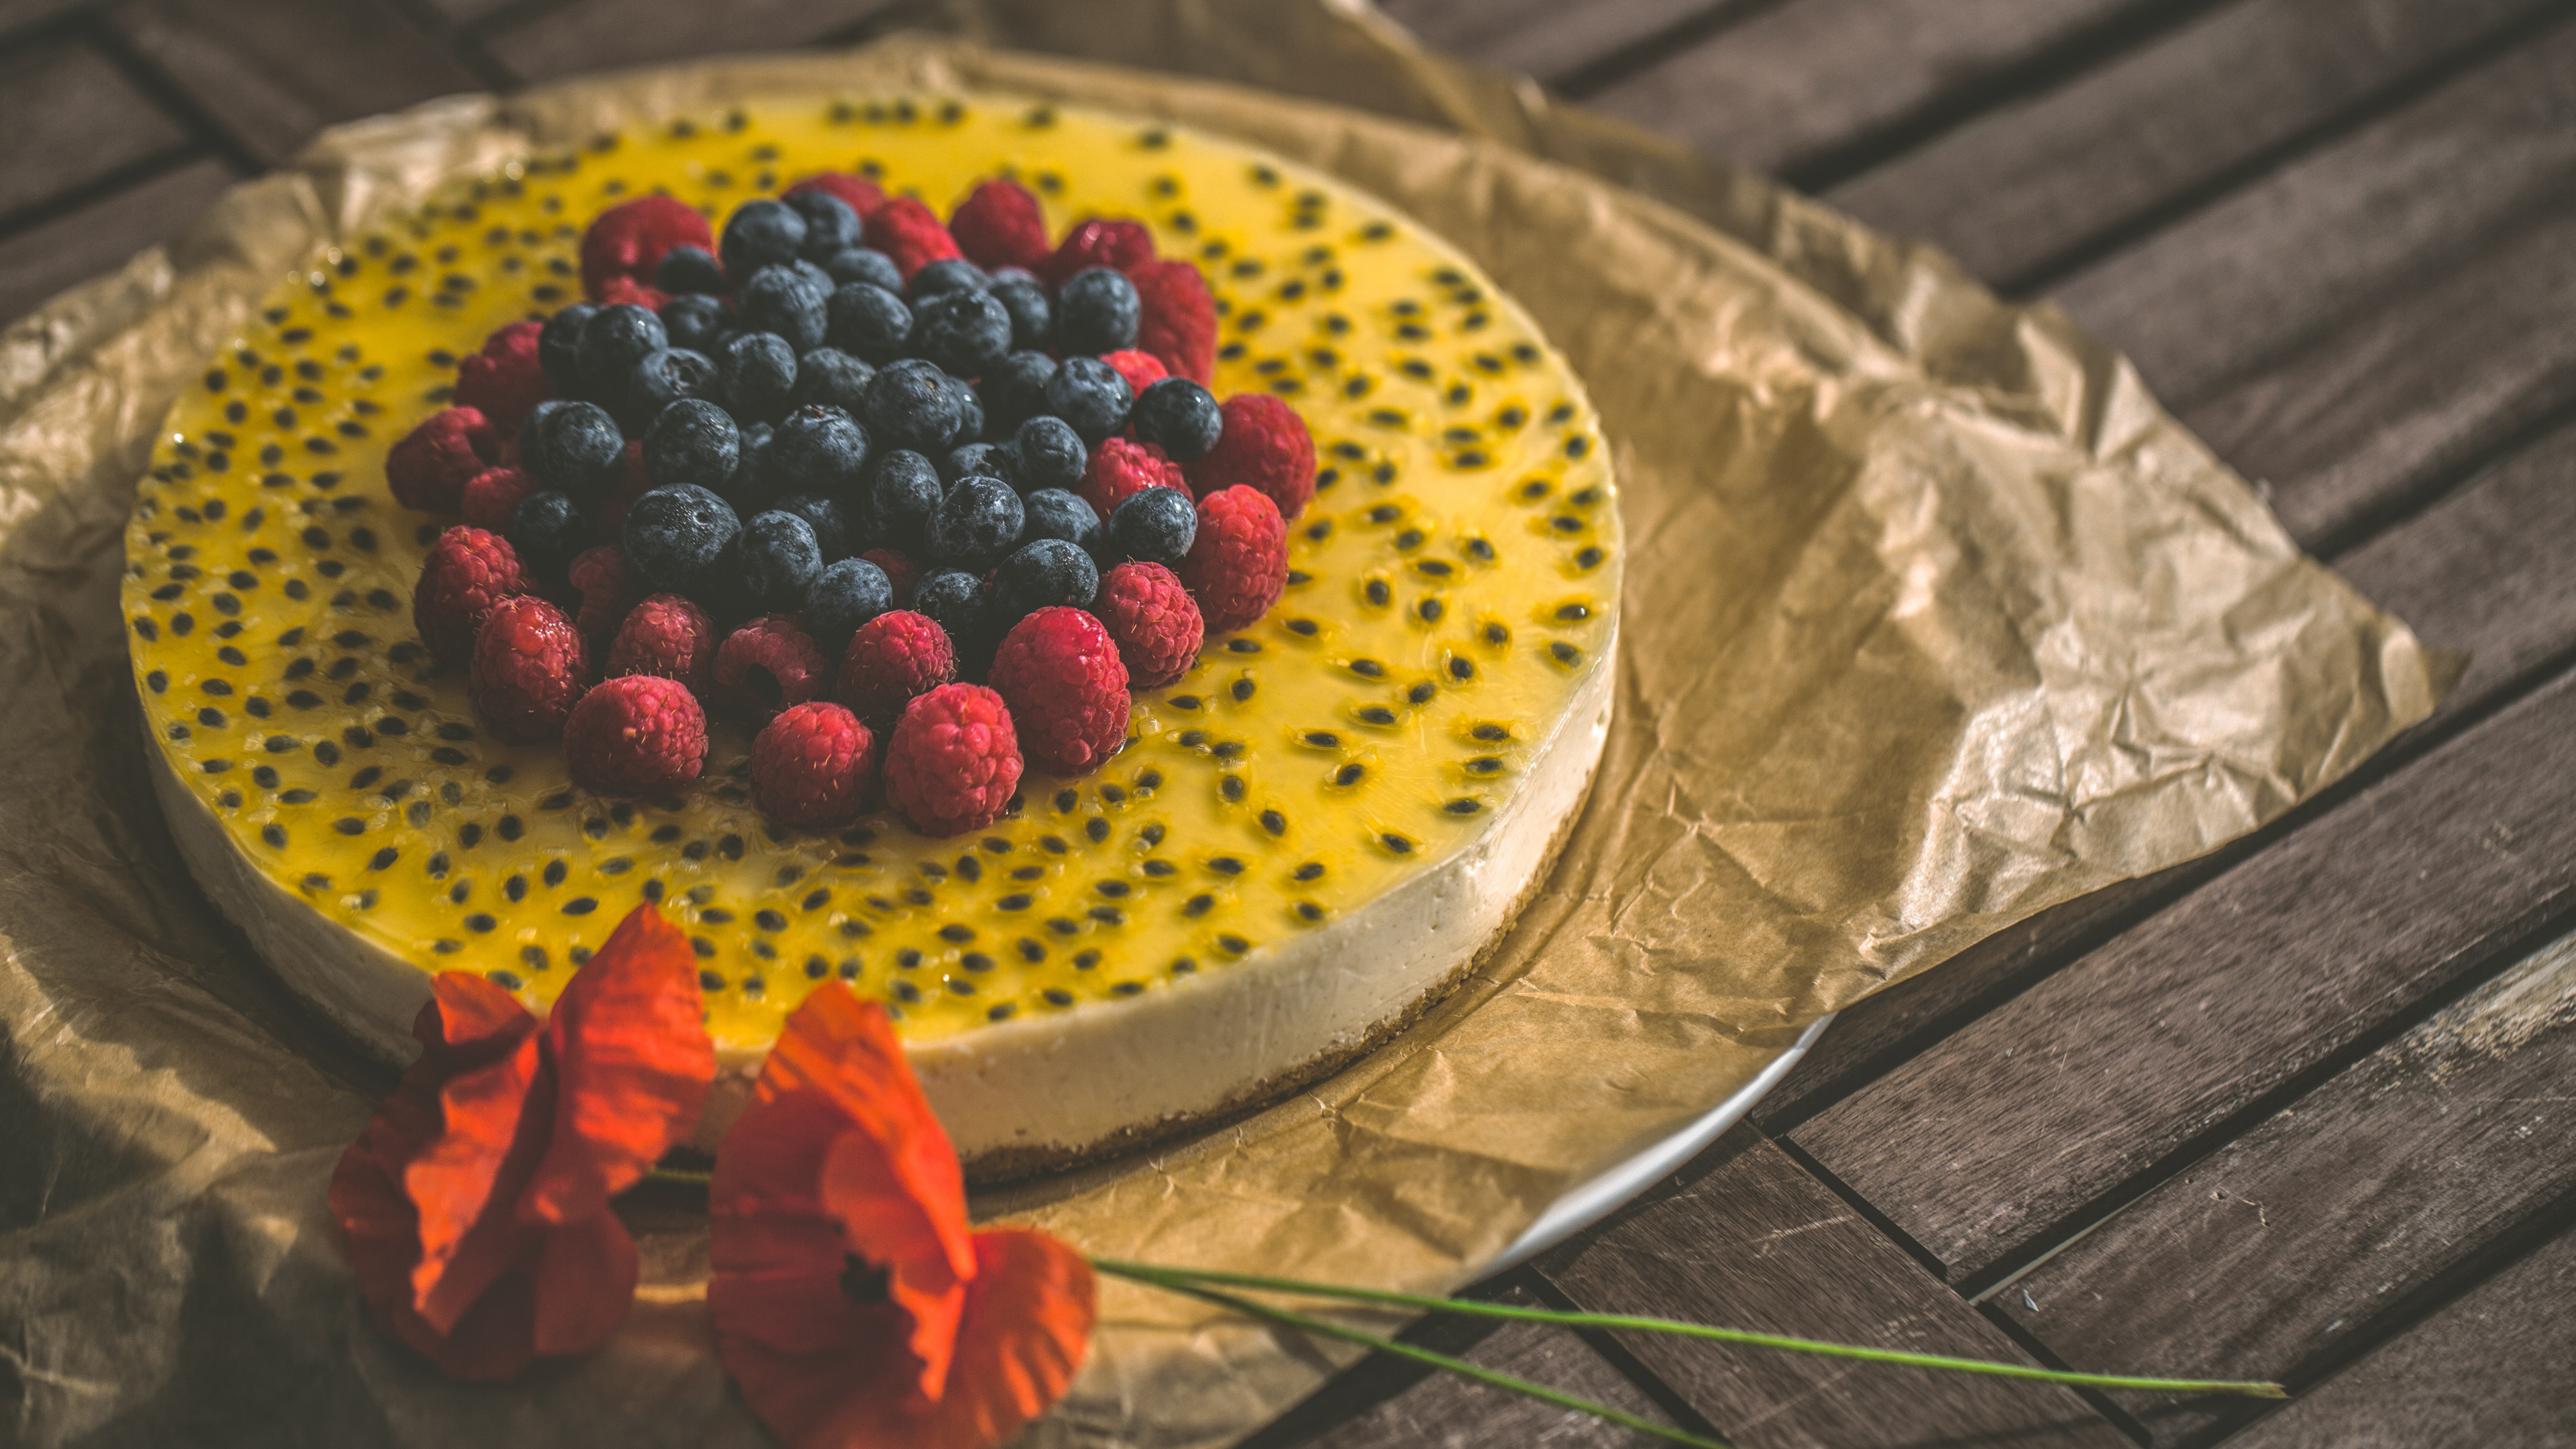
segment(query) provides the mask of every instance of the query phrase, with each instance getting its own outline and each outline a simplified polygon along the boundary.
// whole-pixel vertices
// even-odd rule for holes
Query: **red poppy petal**
[[[714,1283],[710,1286],[710,1309],[715,1318],[718,1357],[755,1414],[791,1449],[848,1449],[849,1442],[839,1435],[837,1420],[854,1404],[896,1405],[911,1397],[911,1360],[903,1350],[900,1314],[881,1308],[862,1315],[859,1333],[844,1345],[809,1353],[787,1353],[737,1331],[750,1314],[718,1312]]]
[[[398,1314],[394,1323],[379,1315],[377,1322],[429,1359],[446,1375],[462,1380],[495,1381],[513,1377],[526,1368],[536,1352],[532,1334],[534,1285],[524,1264],[496,1279],[443,1336],[417,1314]]]
[[[529,1249],[529,1239],[489,1206],[512,1201],[534,1165],[553,1106],[550,1085],[543,1078],[534,1020],[503,993],[498,994],[520,1018],[514,1025],[488,997],[499,988],[462,973],[444,973],[433,984],[444,1028],[439,1042],[427,1049],[456,1057],[459,1044],[497,1051],[489,1060],[448,1077],[437,1089],[439,1129],[401,1169],[402,1189],[418,1214],[419,1258],[411,1270],[412,1304],[439,1332],[448,1332],[474,1300]],[[514,1028],[520,1034],[514,1048],[498,1051]]]
[[[637,1249],[625,1226],[613,1214],[602,1213],[583,1222],[547,1232],[533,1271],[532,1339],[535,1353],[553,1355],[586,1353],[606,1343],[622,1323],[631,1307],[639,1274]]]
[[[805,1436],[771,1425],[799,1449],[986,1449],[1010,1438],[1062,1397],[1085,1357],[1096,1314],[1094,1279],[1085,1260],[1067,1245],[1042,1233],[1003,1228],[974,1235],[980,1270],[970,1286],[946,1394],[935,1404],[878,1393],[846,1396],[832,1422]]]
[[[665,1151],[692,1131],[715,1073],[713,1047],[704,1028],[694,953],[685,935],[648,902],[631,911],[596,954],[577,971],[552,1009],[546,1032],[561,1086],[552,1141],[521,1211],[536,1220],[556,1224],[582,1221],[604,1212],[608,1198],[636,1182]]]
[[[927,1105],[881,1004],[861,1001],[838,981],[813,991],[790,1017],[765,1066],[758,1089],[765,1096],[801,1089],[823,1092],[848,1116],[850,1126],[876,1141],[891,1172],[931,1226],[948,1274],[962,1282],[976,1271],[967,1225],[962,1174],[947,1135]],[[853,1248],[874,1262],[887,1263],[892,1254],[880,1254],[854,1221]],[[834,1180],[827,1175],[823,1193],[830,1199]],[[914,1269],[914,1277],[927,1282],[928,1269]]]
[[[917,1150],[898,1157],[861,1127],[842,1131],[826,1155],[822,1175],[824,1198],[843,1226],[849,1251],[886,1272],[888,1298],[911,1318],[908,1345],[919,1362],[918,1389],[932,1400],[944,1394],[959,1318],[965,1307],[965,1287],[951,1268],[943,1228],[964,1241],[970,1255],[973,1243],[964,1223],[962,1197],[951,1217],[933,1217],[918,1179],[929,1175],[935,1195],[938,1163],[923,1163]],[[951,1155],[944,1161],[952,1182],[957,1168]],[[898,1145],[909,1148],[920,1138]]]

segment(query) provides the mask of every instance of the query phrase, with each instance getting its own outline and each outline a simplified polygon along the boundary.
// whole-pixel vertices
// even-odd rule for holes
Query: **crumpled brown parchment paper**
[[[609,1350],[496,1389],[450,1386],[364,1326],[322,1200],[328,1169],[387,1082],[301,1015],[200,898],[173,854],[148,790],[115,598],[130,493],[165,405],[277,278],[323,241],[541,143],[774,91],[998,89],[1157,115],[1263,144],[1395,202],[1472,255],[1530,310],[1588,381],[1615,445],[1630,545],[1618,719],[1592,801],[1558,867],[1489,971],[1394,1044],[1308,1094],[1165,1151],[981,1200],[1102,1253],[1426,1288],[1464,1282],[1565,1187],[1734,1091],[1813,1020],[2053,903],[2209,851],[2317,791],[2433,707],[2441,672],[2407,630],[2300,554],[2249,489],[2161,411],[2128,366],[2051,310],[2001,306],[1943,260],[1617,124],[1552,106],[1532,87],[1431,60],[1365,7],[1325,0],[1224,7],[1137,0],[1073,7],[995,0],[951,12],[963,40],[914,37],[839,55],[739,59],[435,105],[327,133],[295,167],[241,187],[177,242],[63,298],[0,336],[0,702],[11,746],[0,806],[0,1436],[15,1444],[733,1445],[766,1443],[711,1361],[698,1300],[704,1233],[683,1202],[631,1207],[648,1259],[643,1301]],[[1190,1447],[1240,1437],[1351,1357],[1114,1286],[1090,1369],[1033,1442]],[[1001,43],[1243,82],[1311,100],[987,48]]]

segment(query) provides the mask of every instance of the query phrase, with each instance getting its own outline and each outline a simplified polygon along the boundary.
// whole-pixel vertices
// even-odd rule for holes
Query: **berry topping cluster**
[[[1006,178],[981,183],[942,225],[929,207],[856,176],[826,172],[734,209],[718,237],[698,211],[665,195],[637,197],[597,216],[580,246],[586,301],[500,330],[459,366],[451,404],[394,447],[386,464],[393,495],[408,507],[463,518],[431,548],[413,598],[417,630],[433,653],[468,670],[474,707],[497,733],[520,742],[562,738],[574,779],[608,794],[662,793],[695,779],[705,764],[709,710],[761,726],[750,760],[754,799],[782,825],[832,829],[881,802],[933,835],[980,828],[1004,810],[1024,767],[1088,774],[1124,745],[1130,688],[1160,688],[1183,676],[1207,635],[1247,627],[1277,602],[1286,579],[1285,530],[1314,492],[1316,451],[1297,413],[1271,394],[1211,395],[1216,316],[1206,281],[1188,260],[1159,260],[1141,223],[1088,218],[1050,247],[1037,197]]]

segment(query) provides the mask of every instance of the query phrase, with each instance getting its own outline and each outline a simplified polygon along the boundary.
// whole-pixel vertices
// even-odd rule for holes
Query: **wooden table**
[[[1930,239],[2010,295],[2051,298],[2130,355],[2162,398],[2264,491],[2298,540],[2432,641],[2476,656],[2442,710],[2322,798],[2216,857],[2069,904],[1848,1012],[1748,1123],[1597,1232],[1487,1288],[1502,1297],[2091,1368],[2283,1377],[2298,1393],[2277,1407],[2092,1394],[1648,1340],[1426,1328],[1422,1339],[1750,1446],[2576,1444],[2576,881],[2576,5],[2500,0],[1386,0],[1426,40],[1784,178],[1890,231]],[[449,92],[717,49],[857,40],[888,21],[885,0],[0,0],[0,318],[160,238],[230,182],[284,159],[319,125]],[[1373,1361],[1261,1434],[1258,1445],[1610,1444],[1633,1435]]]

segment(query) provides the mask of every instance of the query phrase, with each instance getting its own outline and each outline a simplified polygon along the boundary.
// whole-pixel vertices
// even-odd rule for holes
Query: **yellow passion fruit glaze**
[[[781,104],[611,136],[481,177],[292,274],[172,410],[130,519],[123,599],[143,711],[168,763],[253,868],[327,918],[425,971],[474,969],[542,1013],[578,963],[638,901],[655,901],[690,933],[718,1047],[756,1052],[815,985],[835,978],[886,1004],[909,1041],[951,1039],[1013,1017],[1097,1009],[1256,961],[1263,949],[1355,911],[1472,840],[1611,638],[1621,538],[1606,453],[1580,385],[1522,314],[1457,254],[1373,201],[1250,150],[1180,130],[1015,101],[920,97]],[[1041,196],[1052,236],[1089,214],[1145,220],[1162,255],[1194,259],[1218,298],[1217,395],[1268,389],[1300,410],[1318,444],[1319,492],[1289,533],[1289,587],[1269,616],[1207,644],[1182,682],[1134,696],[1127,748],[1091,776],[1025,775],[1015,808],[986,831],[931,840],[882,811],[835,835],[778,828],[749,803],[747,730],[719,722],[704,778],[672,799],[605,799],[571,784],[558,745],[508,746],[477,727],[462,668],[440,668],[413,635],[410,599],[426,548],[452,520],[406,511],[386,491],[386,448],[446,401],[456,362],[500,326],[580,300],[576,247],[592,215],[626,197],[667,190],[713,219],[821,168],[862,171],[945,212],[981,178],[1012,174]]]

